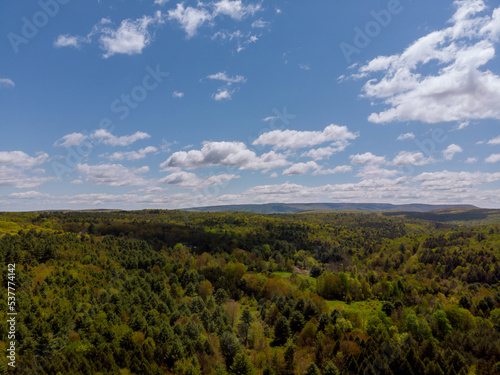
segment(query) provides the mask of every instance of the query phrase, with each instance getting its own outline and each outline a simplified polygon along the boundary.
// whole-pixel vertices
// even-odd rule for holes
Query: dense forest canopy
[[[500,225],[460,226],[401,216],[337,212],[266,215],[236,212],[222,213],[146,210],[142,211],[14,213],[0,214],[0,257],[3,264],[16,263],[17,349],[16,369],[10,368],[4,355],[0,360],[0,374],[14,373],[23,374],[269,374],[500,374]],[[8,350],[7,298],[1,300],[0,348],[4,354]],[[6,267],[1,285],[8,285]]]

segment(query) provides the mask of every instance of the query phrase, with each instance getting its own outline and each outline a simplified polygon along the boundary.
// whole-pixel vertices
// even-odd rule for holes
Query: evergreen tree
[[[321,375],[321,373],[319,369],[318,368],[315,363],[311,363],[306,369],[303,375]]]
[[[252,363],[246,354],[242,352],[238,352],[234,358],[234,359],[233,363],[230,368],[230,373],[236,375],[253,375],[255,371],[254,367]]]
[[[277,320],[275,326],[274,332],[275,342],[278,345],[282,345],[286,343],[291,334],[291,331],[288,320],[283,316],[280,316]]]

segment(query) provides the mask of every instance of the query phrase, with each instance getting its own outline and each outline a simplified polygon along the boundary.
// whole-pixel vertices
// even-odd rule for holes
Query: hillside
[[[141,211],[16,213],[0,214],[0,262],[10,267],[0,274],[1,285],[15,282],[15,346],[17,358],[15,374],[60,375],[236,375],[423,374],[498,374],[500,369],[500,225],[462,226],[407,217],[341,212],[276,214],[234,213],[145,210]],[[6,341],[8,324],[0,325],[0,349],[6,352],[12,340]],[[0,300],[0,318],[6,323],[7,298]],[[0,357],[0,374],[9,374],[5,355]]]
[[[397,205],[381,203],[294,203],[290,204],[282,203],[271,203],[267,204],[255,204],[227,205],[200,207],[184,209],[187,211],[210,212],[228,212],[232,211],[239,212],[250,212],[263,214],[286,213],[293,213],[307,211],[323,211],[327,210],[340,211],[352,210],[367,211],[392,211],[415,212],[426,212],[440,209],[457,208],[477,208],[471,205],[439,205],[413,204]]]

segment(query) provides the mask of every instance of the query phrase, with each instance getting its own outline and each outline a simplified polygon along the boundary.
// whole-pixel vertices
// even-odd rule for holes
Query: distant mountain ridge
[[[336,211],[352,210],[369,211],[393,211],[416,212],[427,212],[441,209],[458,208],[477,208],[476,206],[470,205],[441,205],[419,204],[408,204],[398,205],[382,203],[270,203],[266,204],[252,204],[230,205],[225,205],[198,207],[183,209],[186,211],[209,212],[223,212],[234,211],[258,213],[262,214],[285,213],[295,213],[307,211],[329,210]]]

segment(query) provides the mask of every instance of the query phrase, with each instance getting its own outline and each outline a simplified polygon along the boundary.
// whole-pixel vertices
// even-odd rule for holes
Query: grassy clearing
[[[310,276],[305,275],[297,273],[285,272],[273,272],[271,275],[271,277],[280,276],[278,277],[288,278],[293,274],[297,275],[299,277],[304,279],[308,281],[314,286],[316,285],[316,279]]]
[[[343,301],[326,301],[327,305],[331,310],[336,309],[357,314],[361,317],[365,317],[376,311],[380,309],[382,305],[380,301],[376,300],[371,300],[369,301],[359,301],[353,302],[349,304]]]

